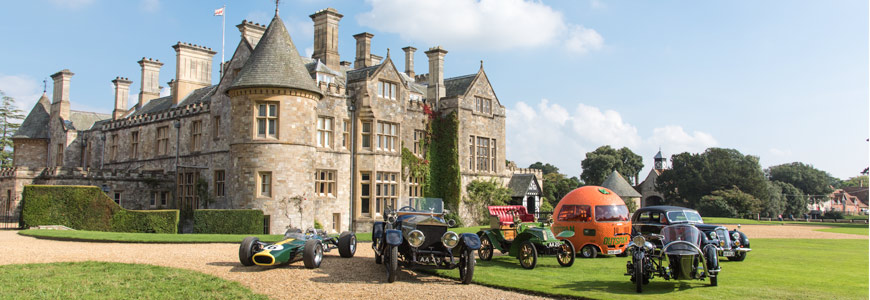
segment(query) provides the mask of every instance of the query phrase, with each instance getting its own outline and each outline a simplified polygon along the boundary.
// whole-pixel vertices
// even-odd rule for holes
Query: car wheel
[[[708,268],[712,270],[719,269],[718,257],[717,250],[713,246],[709,246],[705,248],[705,254],[706,264]],[[711,286],[718,286],[718,274],[711,274],[710,281]],[[708,269],[707,272],[711,272]]]
[[[636,251],[638,252],[632,254],[632,260],[634,271],[636,290],[637,293],[642,293],[643,287],[644,277],[644,269],[643,265],[644,257],[644,252],[640,251]]]
[[[254,247],[258,245],[259,239],[256,237],[246,237],[240,245],[239,250],[239,258],[242,265],[246,266],[250,266],[254,265],[252,258],[253,254],[255,254]]]
[[[557,259],[560,265],[564,267],[569,267],[574,264],[576,254],[575,249],[572,243],[568,240],[563,240],[563,244],[560,247],[560,251],[557,255]]]
[[[590,244],[589,245],[585,245],[581,250],[579,255],[583,258],[596,258],[598,253],[597,248]]]
[[[323,250],[322,243],[318,240],[312,239],[306,241],[303,251],[303,261],[306,268],[310,269],[319,268],[322,261],[323,255]]]
[[[387,270],[387,280],[390,284],[395,281],[398,271],[398,258],[397,260],[398,252],[398,246],[388,246],[384,254],[385,255],[384,260],[384,264]]]
[[[354,233],[348,231],[344,231],[339,237],[338,242],[338,248],[340,256],[344,258],[349,258],[354,256],[357,244],[356,237]]]
[[[470,284],[472,280],[475,266],[476,262],[474,258],[474,251],[469,249],[470,250],[463,250],[460,255],[459,264],[459,269],[460,281],[464,284]]]
[[[530,241],[526,241],[520,246],[519,261],[523,268],[528,269],[532,269],[536,266],[537,254],[534,244]]]
[[[492,259],[494,251],[493,245],[491,241],[488,236],[484,235],[480,239],[482,244],[478,250],[478,255],[481,260],[488,261]]]
[[[732,257],[728,257],[728,260],[731,261],[744,261],[747,255],[747,252],[741,252],[743,251],[735,253],[735,256]]]

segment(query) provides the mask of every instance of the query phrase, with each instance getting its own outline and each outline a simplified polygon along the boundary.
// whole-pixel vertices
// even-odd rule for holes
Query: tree
[[[630,183],[632,180],[637,181],[639,171],[643,168],[642,157],[636,154],[626,147],[616,150],[607,145],[598,148],[594,151],[586,153],[586,157],[581,163],[582,169],[581,178],[586,184],[593,185],[598,185],[602,184],[608,175],[615,170],[622,174]]]
[[[786,199],[784,194],[783,196],[782,186],[776,182],[771,181],[767,181],[769,196],[768,200],[762,204],[761,212],[760,212],[762,216],[771,217],[775,216],[781,213],[785,212],[786,206]]]
[[[752,195],[743,192],[735,186],[730,189],[713,191],[710,195],[703,196],[698,206],[698,212],[705,216],[720,217],[745,217],[753,215],[761,209],[761,201]]]
[[[14,98],[6,95],[1,89],[0,92],[0,118],[0,138],[0,167],[12,167],[13,151],[13,144],[11,138],[19,128],[24,117],[24,112],[16,107]]]
[[[842,182],[842,187],[864,187],[868,186],[868,175],[860,175],[858,176],[852,177]]]
[[[825,197],[833,191],[831,187],[838,180],[832,177],[826,172],[816,169],[810,165],[799,162],[779,165],[770,167],[765,171],[769,179],[773,181],[779,181],[790,184],[799,189],[805,194],[815,197]]]
[[[529,168],[536,169],[538,169],[542,171],[543,175],[547,175],[553,173],[558,173],[560,169],[548,163],[544,164],[540,162],[535,162],[529,166]]]
[[[780,212],[787,215],[797,215],[799,216],[808,211],[807,205],[809,204],[809,198],[799,189],[791,184],[779,181],[771,181],[771,183],[778,186],[781,190],[781,194],[784,201],[784,210]]]
[[[484,224],[488,222],[489,216],[487,207],[493,205],[504,205],[511,200],[511,190],[503,186],[499,180],[492,178],[488,180],[475,180],[469,183],[466,187],[467,193],[467,197],[466,201],[469,205],[473,214],[474,222],[478,224]]]
[[[581,181],[576,177],[566,178],[565,174],[557,173],[551,173],[543,175],[543,197],[546,198],[550,205],[554,206],[568,193],[582,185]]]
[[[762,202],[766,202],[769,197],[769,193],[765,178],[759,163],[759,158],[751,155],[744,155],[735,149],[711,148],[699,154],[682,153],[672,156],[672,168],[664,171],[658,178],[656,182],[656,189],[664,194],[664,198],[671,204],[696,208],[703,196],[710,195],[715,191],[736,188],[743,192],[751,195]]]

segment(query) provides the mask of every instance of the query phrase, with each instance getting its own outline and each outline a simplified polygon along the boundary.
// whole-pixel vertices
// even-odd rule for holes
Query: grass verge
[[[637,295],[626,273],[625,265],[629,258],[609,256],[592,259],[577,259],[572,267],[560,267],[553,256],[539,256],[537,268],[531,270],[522,269],[516,258],[505,255],[495,256],[491,262],[478,260],[474,275],[474,283],[495,287],[521,290],[558,296],[579,297],[598,299],[625,299],[629,298],[662,299],[868,299],[867,240],[779,239],[752,239],[753,250],[744,262],[722,261],[718,287],[711,287],[708,281],[667,281],[657,277],[646,286],[642,295]],[[437,275],[458,279],[458,270],[437,270]],[[822,272],[826,276],[818,276]]]
[[[21,235],[50,239],[80,241],[101,242],[153,243],[239,243],[248,235],[230,234],[168,234],[146,233],[130,233],[91,231],[69,230],[59,230],[30,229],[17,232]],[[254,235],[264,242],[275,242],[280,241],[283,235]]]
[[[229,281],[213,276],[187,270],[148,265],[98,262],[66,262],[62,263],[7,265],[0,267],[0,298],[17,299],[268,299],[268,297],[254,293],[237,282]]]

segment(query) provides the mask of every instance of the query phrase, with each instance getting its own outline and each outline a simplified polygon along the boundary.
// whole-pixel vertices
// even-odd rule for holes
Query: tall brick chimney
[[[177,105],[191,92],[197,89],[211,85],[212,59],[216,52],[209,48],[203,46],[192,44],[179,42],[171,47],[176,50],[176,71],[175,86],[171,87],[173,103]]]
[[[53,120],[52,123],[58,117],[64,120],[69,120],[70,116],[70,82],[71,78],[74,74],[69,69],[65,69],[50,76],[53,80],[53,101],[51,105],[51,111],[50,113]]]
[[[436,46],[425,52],[429,60],[429,70],[427,94],[426,98],[434,102],[437,107],[441,97],[445,97],[446,91],[444,84],[444,76],[443,72],[444,64],[444,58],[447,53],[441,46]]]
[[[370,57],[371,49],[371,41],[373,34],[367,32],[363,32],[353,36],[356,41],[356,55],[354,63],[354,69],[358,69],[367,67],[372,65]]]
[[[122,77],[117,77],[111,82],[114,84],[115,102],[115,108],[113,111],[113,120],[120,119],[123,115],[127,113],[128,106],[129,88],[132,83],[128,78]]]
[[[250,22],[252,21],[243,20],[242,23],[236,26],[241,33],[242,38],[246,39],[251,45],[251,46],[255,48],[266,29],[266,26],[258,23]]]
[[[328,67],[333,70],[340,70],[340,58],[338,50],[338,28],[339,22],[343,15],[338,13],[334,8],[326,8],[309,16],[314,22],[314,48],[312,56],[313,59],[318,59]]]
[[[409,46],[401,49],[405,51],[405,72],[409,77],[413,79],[415,78],[414,65],[414,54],[417,49],[413,47]]]
[[[138,107],[141,109],[151,100],[158,98],[160,93],[159,78],[159,73],[163,63],[158,60],[143,57],[138,63],[141,67],[141,81],[140,79],[141,88],[138,101]]]

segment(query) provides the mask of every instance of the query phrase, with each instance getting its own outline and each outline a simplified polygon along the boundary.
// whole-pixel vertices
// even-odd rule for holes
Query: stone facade
[[[428,50],[430,74],[414,74],[413,64],[414,47],[405,47],[405,72],[398,71],[388,50],[384,57],[370,53],[372,33],[356,34],[356,67],[338,57],[338,23],[342,15],[330,8],[311,15],[315,30],[314,58],[300,58],[277,14],[269,27],[244,21],[237,26],[243,36],[230,60],[223,63],[218,83],[211,84],[211,75],[201,71],[211,69],[213,51],[206,47],[184,43],[172,45],[177,54],[176,77],[169,84],[173,92],[168,97],[155,96],[161,63],[148,57],[138,61],[142,69],[139,101],[127,110],[126,99],[116,98],[113,115],[88,115],[68,110],[71,72],[65,70],[55,74],[54,103],[36,106],[33,115],[44,109],[48,125],[35,121],[14,140],[16,169],[0,171],[0,187],[17,196],[24,184],[99,185],[112,197],[119,193],[121,206],[131,209],[172,208],[236,208],[264,210],[272,233],[283,232],[287,227],[306,228],[318,222],[328,230],[370,231],[372,221],[381,219],[384,205],[400,205],[416,192],[417,180],[402,176],[401,154],[403,146],[423,157],[418,146],[425,133],[429,116],[424,112],[426,105],[441,115],[457,112],[460,122],[459,134],[462,190],[471,180],[494,178],[507,184],[512,174],[536,171],[505,167],[505,108],[500,103],[481,65],[475,74],[443,79],[443,65],[447,51],[437,46]],[[115,77],[115,94],[124,93],[131,83],[126,77]],[[207,184],[208,199],[201,199],[194,192],[198,182]],[[460,216],[468,218],[467,208],[460,207]]]

